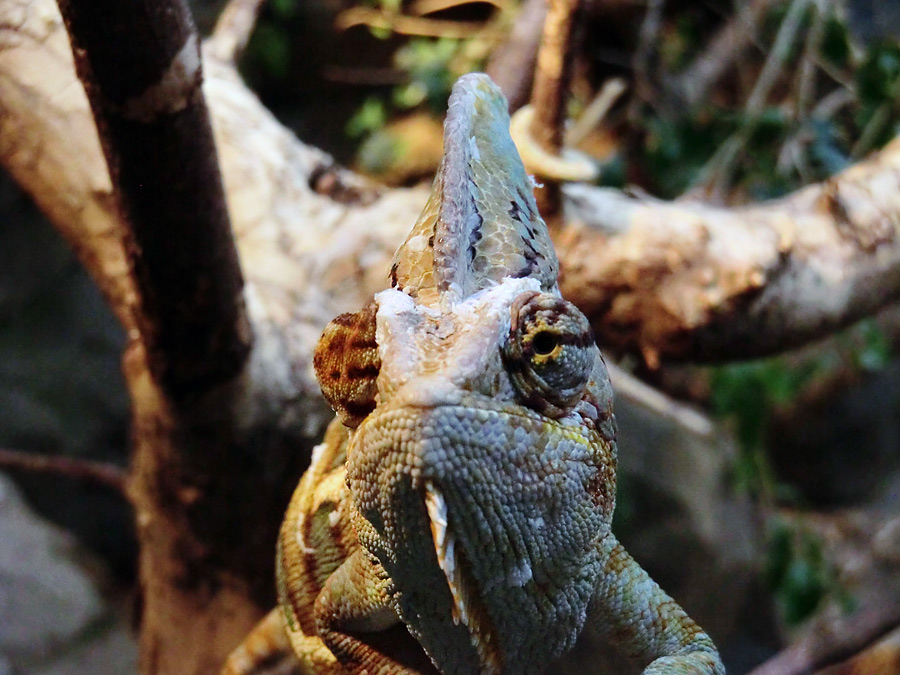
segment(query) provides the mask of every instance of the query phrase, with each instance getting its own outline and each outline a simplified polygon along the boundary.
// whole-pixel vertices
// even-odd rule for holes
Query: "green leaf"
[[[255,57],[261,62],[262,66],[269,74],[277,79],[285,79],[289,73],[291,54],[291,44],[286,34],[279,26],[262,20],[257,26],[251,42],[250,49]]]
[[[871,320],[864,320],[859,327],[859,332],[861,343],[853,355],[855,364],[860,369],[866,371],[875,371],[883,369],[889,361],[892,355],[891,344],[885,333],[878,324]]]
[[[291,18],[295,14],[298,7],[297,0],[269,0],[268,5],[275,16],[281,19]]]
[[[346,131],[347,135],[353,138],[358,138],[383,128],[387,119],[387,115],[383,101],[373,97],[369,97],[360,108],[347,122]]]
[[[825,59],[836,67],[843,68],[849,65],[851,55],[850,36],[846,23],[840,20],[834,13],[830,13],[825,22],[823,37],[820,49]]]
[[[401,159],[406,152],[406,144],[399,138],[383,130],[379,130],[368,137],[359,148],[357,155],[357,159],[362,169],[367,173],[375,175],[381,174],[387,171]]]

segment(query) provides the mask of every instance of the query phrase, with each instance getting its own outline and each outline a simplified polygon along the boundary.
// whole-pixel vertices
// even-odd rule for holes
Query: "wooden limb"
[[[123,365],[132,400],[134,448],[128,492],[136,513],[142,595],[141,666],[142,673],[207,673],[217,671],[227,655],[272,601],[272,555],[279,517],[306,456],[301,447],[273,437],[262,440],[248,424],[249,392],[256,381],[246,375],[251,344],[251,329],[244,305],[243,280],[227,212],[217,157],[203,93],[199,38],[183,1],[59,0],[59,5],[71,38],[76,70],[88,94],[118,205],[119,228],[137,295],[133,308],[134,324]]]
[[[137,322],[153,374],[168,394],[180,400],[232,379],[241,369],[249,352],[250,335],[242,298],[243,281],[230,228],[216,153],[203,94],[199,39],[186,6],[180,1],[58,0],[71,39],[76,67],[92,108],[127,232],[126,249],[140,296]]]
[[[83,482],[98,484],[112,489],[124,496],[127,473],[125,469],[110,463],[93,461],[84,459],[33,453],[8,449],[0,448],[0,469],[6,470],[10,469],[33,473],[51,474]]]
[[[492,51],[485,71],[501,89],[509,102],[511,112],[517,110],[527,103],[531,91],[538,51],[547,10],[547,0],[525,0],[520,9],[507,40]]]
[[[32,197],[38,206],[70,244],[127,332],[134,328],[135,291],[122,243],[121,224],[115,216],[112,188],[84,91],[74,76],[71,48],[60,17],[52,3],[2,0],[0,8],[0,159],[13,177]]]
[[[207,53],[222,62],[232,64],[236,67],[251,37],[263,0],[229,0],[219,16],[212,34],[206,44]]]
[[[460,39],[467,38],[482,30],[483,24],[476,22],[469,22],[435,19],[431,18],[388,13],[376,8],[357,6],[342,11],[336,18],[335,25],[337,29],[343,31],[358,26],[366,26],[370,28],[385,29],[399,34],[428,37],[440,37]]]
[[[575,51],[574,36],[583,8],[582,0],[548,0],[548,12],[545,20],[541,44],[538,54],[531,104],[534,109],[534,117],[530,126],[530,136],[538,147],[553,155],[558,155],[562,147],[566,106],[572,59]],[[561,194],[559,184],[548,180],[544,188],[536,193],[539,210],[551,226],[561,207]]]
[[[888,598],[884,605],[865,608],[843,617],[832,624],[827,632],[815,632],[787,648],[752,671],[748,675],[805,675],[841,662],[857,654],[900,626],[900,606],[896,602],[897,598]]]
[[[556,240],[563,267],[561,285],[564,295],[574,298],[590,317],[603,344],[627,351],[641,353],[651,367],[663,358],[708,361],[742,359],[771,354],[820,338],[873,312],[900,297],[900,142],[898,138],[876,155],[822,183],[799,190],[786,198],[739,208],[718,207],[698,202],[665,202],[582,185],[567,185],[568,225]]]

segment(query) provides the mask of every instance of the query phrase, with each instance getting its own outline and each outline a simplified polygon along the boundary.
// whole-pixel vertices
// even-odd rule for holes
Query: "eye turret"
[[[590,325],[582,313],[572,304],[551,294],[532,292],[520,295],[511,306],[511,325],[508,339],[501,349],[501,358],[522,403],[548,416],[555,417],[564,415],[582,398],[593,368],[596,350]]]

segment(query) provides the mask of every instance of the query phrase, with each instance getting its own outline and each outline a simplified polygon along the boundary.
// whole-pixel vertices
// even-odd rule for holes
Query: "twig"
[[[615,394],[649,410],[668,420],[677,424],[696,436],[707,438],[711,438],[716,428],[712,421],[705,415],[691,407],[677,401],[640,380],[612,362],[606,361],[607,368]]]
[[[862,130],[858,139],[851,150],[851,156],[858,159],[874,148],[878,135],[882,133],[890,118],[891,112],[894,110],[900,89],[900,85],[896,84],[892,88],[891,94],[886,101],[878,106],[867,124]]]
[[[843,617],[830,626],[827,632],[812,633],[798,643],[790,646],[752,671],[749,675],[805,675],[845,660],[863,650],[900,625],[900,605],[895,598],[888,598],[884,605],[866,608]]]
[[[658,44],[658,38],[665,4],[665,0],[647,0],[647,9],[639,31],[638,44],[632,58],[632,69],[634,80],[634,88],[637,95],[632,102],[631,118],[637,119],[639,115],[639,106],[643,103],[653,100],[653,88],[648,75],[650,68],[650,63],[654,50],[654,45]]]
[[[812,0],[793,0],[780,27],[767,59],[750,95],[745,106],[746,123],[725,142],[701,170],[696,189],[704,191],[716,197],[721,197],[733,181],[733,176],[739,156],[755,130],[769,94],[784,66],[801,25],[806,9]]]
[[[576,122],[566,131],[564,143],[565,147],[573,147],[577,145],[601,122],[615,103],[627,88],[624,80],[620,78],[613,78],[605,82],[597,95],[584,111]]]
[[[516,18],[507,40],[493,51],[485,70],[498,85],[508,99],[511,111],[515,111],[527,103],[531,89],[542,31],[547,12],[547,0],[525,0]]]
[[[812,0],[793,0],[776,36],[769,55],[745,107],[745,113],[749,116],[757,116],[763,109],[769,94],[784,66],[799,30],[806,10]]]
[[[243,53],[251,36],[260,10],[264,0],[230,0],[219,16],[213,31],[206,43],[208,53],[223,62],[236,65]]]
[[[581,0],[549,0],[549,7],[543,30],[541,45],[538,54],[534,85],[531,101],[534,111],[534,115],[529,134],[539,147],[551,154],[558,154],[562,146],[565,106],[572,60],[575,49],[573,37],[582,5]],[[559,184],[549,180],[544,189],[538,193],[538,205],[547,222],[552,224],[561,207],[561,194]]]
[[[340,13],[335,20],[335,27],[341,31],[361,25],[371,28],[384,29],[400,34],[407,35],[430,37],[442,37],[460,39],[472,37],[476,33],[483,31],[484,24],[477,22],[468,22],[427,18],[423,17],[387,14],[377,9],[359,6],[350,8]]]
[[[708,47],[688,66],[678,75],[673,90],[680,92],[688,107],[693,107],[705,98],[710,89],[752,43],[758,25],[775,0],[754,0],[749,3],[743,3],[732,18],[715,35],[710,41]]]
[[[0,468],[25,471],[31,473],[53,474],[80,481],[103,485],[111,488],[124,495],[127,477],[127,470],[110,463],[74,458],[41,454],[34,454],[21,451],[0,448]]]
[[[509,0],[417,0],[409,6],[410,13],[414,15],[421,16],[454,8],[462,5],[485,2],[492,5],[497,9],[501,11],[507,10],[510,4]]]
[[[807,34],[806,38],[798,76],[796,109],[795,114],[798,119],[803,119],[806,115],[812,102],[815,88],[815,79],[816,67],[815,56],[821,47],[827,18],[824,0],[813,0],[814,16],[813,23]]]

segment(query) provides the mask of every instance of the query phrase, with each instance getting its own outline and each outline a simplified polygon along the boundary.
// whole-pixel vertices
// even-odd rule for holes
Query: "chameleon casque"
[[[323,332],[313,361],[323,393],[337,413],[292,499],[282,527],[277,559],[280,606],[257,630],[285,631],[304,672],[396,675],[418,673],[539,673],[570,648],[588,623],[628,655],[648,664],[644,673],[725,673],[713,642],[622,548],[609,528],[615,504],[616,451],[612,393],[606,368],[583,313],[559,296],[557,258],[510,135],[506,100],[485,74],[462,76],[453,89],[444,131],[444,156],[425,209],[396,256],[390,273],[391,285],[359,312],[336,317]],[[254,672],[251,661],[264,661],[261,636],[253,634],[232,656],[225,672]]]

